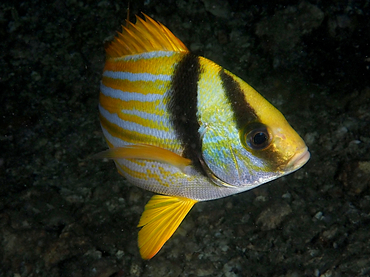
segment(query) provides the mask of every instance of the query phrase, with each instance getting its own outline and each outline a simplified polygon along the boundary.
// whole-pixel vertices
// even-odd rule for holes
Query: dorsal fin
[[[107,57],[119,57],[153,51],[166,51],[185,52],[189,52],[185,45],[166,27],[143,13],[145,20],[144,20],[136,15],[136,24],[127,21],[127,27],[122,26],[122,32],[117,35],[114,40],[106,49]]]

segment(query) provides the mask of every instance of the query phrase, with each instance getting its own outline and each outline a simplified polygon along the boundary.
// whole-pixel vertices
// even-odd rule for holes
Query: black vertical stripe
[[[199,125],[197,117],[197,108],[198,82],[201,71],[200,62],[198,57],[189,53],[185,55],[181,61],[177,64],[172,78],[171,87],[172,91],[170,96],[170,100],[168,106],[171,117],[171,120],[176,133],[184,148],[183,156],[192,160],[194,166],[199,169],[202,168],[199,161],[201,156],[202,146],[200,135],[198,131],[200,126]]]
[[[231,76],[226,72],[222,69],[219,74],[221,79],[224,90],[227,98],[232,108],[234,115],[234,117],[237,127],[239,130],[245,127],[246,123],[254,121],[257,119],[257,115],[255,111],[249,104],[245,99],[244,93],[241,88],[238,82]]]

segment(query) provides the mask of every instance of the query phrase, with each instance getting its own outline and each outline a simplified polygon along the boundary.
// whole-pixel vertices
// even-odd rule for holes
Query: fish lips
[[[302,167],[303,165],[307,163],[310,158],[310,152],[309,152],[307,147],[304,147],[293,156],[288,163],[287,166],[293,170],[291,171],[295,171]]]

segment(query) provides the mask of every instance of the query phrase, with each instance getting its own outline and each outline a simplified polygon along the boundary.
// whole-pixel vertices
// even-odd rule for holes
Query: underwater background
[[[214,61],[246,81],[284,114],[291,125],[304,139],[311,153],[311,160],[299,171],[247,192],[214,201],[198,203],[188,215],[174,235],[151,261],[141,260],[137,245],[137,225],[144,206],[153,194],[125,182],[112,163],[88,159],[92,155],[106,149],[98,118],[98,104],[99,86],[105,58],[104,44],[112,40],[127,16],[128,1],[5,1],[0,4],[0,116],[0,276],[100,276],[236,276],[370,276],[370,16],[370,1],[265,1],[250,0],[246,1],[165,1],[153,0],[130,2],[131,19],[142,11],[165,25],[194,53]]]

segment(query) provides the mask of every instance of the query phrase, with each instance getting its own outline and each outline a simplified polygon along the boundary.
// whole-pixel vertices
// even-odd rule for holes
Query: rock
[[[268,230],[275,229],[282,222],[285,217],[291,213],[292,213],[292,210],[288,203],[283,202],[279,202],[273,204],[260,213],[256,220],[257,224],[261,224],[263,230]]]

